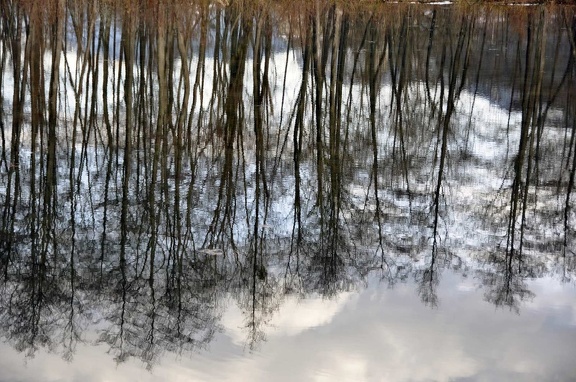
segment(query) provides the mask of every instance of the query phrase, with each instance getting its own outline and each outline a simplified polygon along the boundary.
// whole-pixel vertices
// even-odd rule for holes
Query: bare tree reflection
[[[15,348],[31,356],[44,347],[70,360],[87,333],[97,331],[96,343],[106,345],[118,363],[135,357],[152,369],[165,352],[187,353],[206,346],[221,328],[220,315],[231,301],[241,309],[248,348],[255,349],[266,337],[271,321],[288,296],[334,298],[375,278],[389,285],[413,279],[423,304],[439,306],[441,273],[478,274],[488,303],[520,311],[523,301],[534,296],[527,281],[556,273],[565,281],[574,281],[574,186],[576,170],[575,61],[576,20],[571,9],[534,6],[514,13],[502,8],[393,4],[352,9],[342,4],[315,1],[294,12],[288,5],[235,2],[229,4],[160,2],[90,2],[54,0],[46,9],[38,2],[0,0],[0,141],[0,323],[1,333]]]

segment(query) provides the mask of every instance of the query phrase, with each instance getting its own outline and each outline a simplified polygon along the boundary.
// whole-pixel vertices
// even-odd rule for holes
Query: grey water
[[[0,70],[0,381],[572,381],[576,379],[576,275],[574,189],[576,169],[576,16],[573,7],[556,5],[488,6],[385,4],[349,7],[317,3],[303,10],[279,4],[246,8],[203,3],[149,9],[66,3],[51,10],[10,1],[1,3]]]

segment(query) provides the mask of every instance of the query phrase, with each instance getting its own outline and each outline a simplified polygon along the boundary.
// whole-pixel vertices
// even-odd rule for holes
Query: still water
[[[571,6],[471,6],[443,4],[385,4],[351,7],[320,3],[242,7],[204,2],[173,5],[100,2],[54,2],[50,8],[15,0],[1,3],[0,110],[0,381],[572,381],[576,379],[576,275],[574,189],[576,170],[576,16]]]

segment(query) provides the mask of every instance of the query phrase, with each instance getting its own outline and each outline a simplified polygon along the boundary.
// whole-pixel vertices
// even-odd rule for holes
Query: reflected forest
[[[517,312],[534,295],[527,282],[550,275],[564,283],[576,282],[574,188],[576,169],[576,9],[557,5],[516,6],[453,4],[342,4],[331,2],[212,2],[205,0],[51,1],[0,0],[0,334],[13,347],[32,357],[41,348],[71,359],[80,343],[104,344],[118,363],[135,357],[151,368],[164,352],[185,352],[206,347],[222,328],[220,318],[227,305],[236,304],[242,312],[247,346],[254,348],[267,339],[264,330],[287,296],[319,295],[327,298],[364,287],[371,277],[390,287],[411,279],[422,302],[433,309],[443,303],[436,291],[445,271],[475,279],[487,304]]]

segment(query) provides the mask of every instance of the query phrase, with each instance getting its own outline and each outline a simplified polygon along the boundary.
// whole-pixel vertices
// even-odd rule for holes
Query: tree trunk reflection
[[[136,356],[151,369],[165,349],[182,353],[208,344],[220,328],[223,310],[233,302],[240,310],[249,347],[254,348],[265,338],[271,320],[289,297],[332,296],[361,287],[375,276],[390,285],[411,279],[422,302],[433,307],[441,303],[440,283],[443,272],[478,276],[489,303],[519,311],[524,300],[533,296],[528,279],[558,274],[565,283],[575,280],[573,191],[576,175],[576,118],[574,104],[576,45],[576,19],[571,8],[536,6],[515,9],[477,5],[466,8],[425,4],[389,4],[352,10],[345,5],[316,1],[295,12],[281,4],[185,4],[129,1],[124,3],[51,1],[48,9],[37,2],[1,0],[0,93],[0,204],[1,329],[11,344],[32,356],[41,347],[57,347],[70,360],[91,321],[118,363]]]

